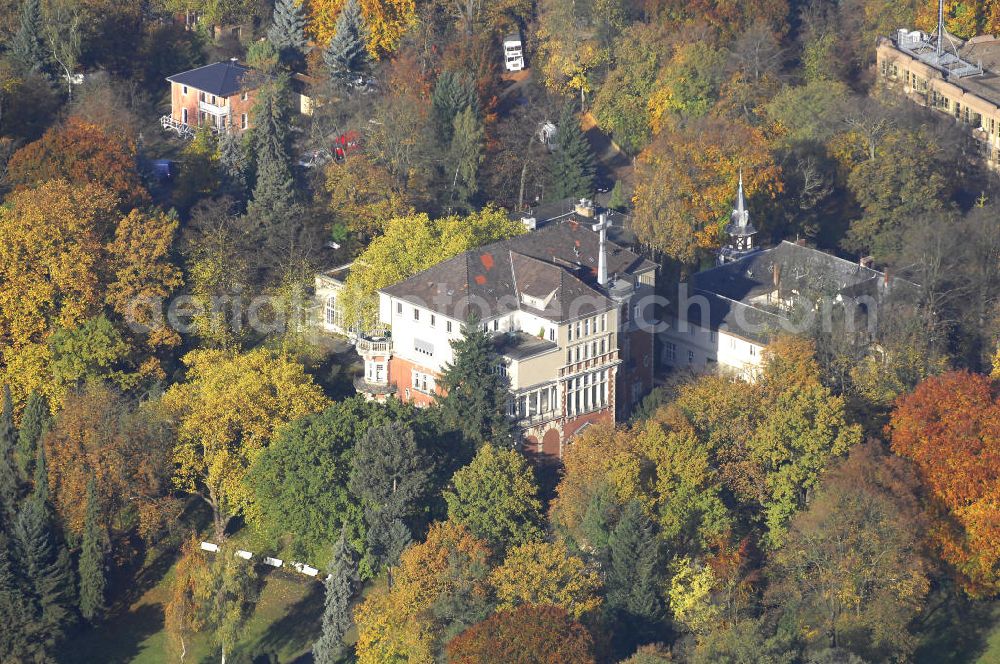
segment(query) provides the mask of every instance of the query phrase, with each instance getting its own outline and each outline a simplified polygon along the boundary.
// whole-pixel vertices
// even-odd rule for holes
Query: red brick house
[[[171,83],[171,114],[160,119],[164,128],[176,130],[179,134],[191,134],[198,128],[206,125],[216,132],[243,131],[253,126],[251,110],[254,104],[255,92],[263,81],[252,74],[250,68],[233,59],[229,61],[215,63],[170,76],[166,80]]]

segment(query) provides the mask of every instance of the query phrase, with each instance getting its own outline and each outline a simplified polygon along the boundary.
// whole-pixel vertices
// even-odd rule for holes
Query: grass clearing
[[[282,662],[309,661],[309,649],[319,630],[323,604],[323,585],[319,582],[286,570],[262,571],[264,586],[254,614],[245,627],[240,643],[227,660],[233,664],[264,662]],[[174,576],[172,560],[170,567],[158,582],[146,591],[124,612],[114,616],[98,628],[82,632],[65,645],[59,661],[68,664],[99,662],[103,664],[165,664],[179,661],[179,657],[164,628],[164,606],[168,599]],[[187,643],[186,663],[215,662],[218,655],[205,637],[197,636]]]

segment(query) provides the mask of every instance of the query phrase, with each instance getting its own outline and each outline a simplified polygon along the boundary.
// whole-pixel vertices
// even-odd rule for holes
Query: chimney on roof
[[[606,251],[606,231],[608,224],[607,214],[601,213],[599,217],[599,222],[594,225],[594,230],[599,230],[599,249],[598,272],[597,276],[599,285],[606,286],[608,282]]]
[[[874,263],[874,257],[870,255],[861,257],[859,261],[859,265],[864,268],[873,269]]]
[[[593,202],[590,199],[582,198],[575,204],[574,209],[575,213],[586,218],[591,218],[595,217],[596,209]]]
[[[781,264],[776,263],[772,265],[773,281],[774,286],[776,290],[780,291],[781,283]]]

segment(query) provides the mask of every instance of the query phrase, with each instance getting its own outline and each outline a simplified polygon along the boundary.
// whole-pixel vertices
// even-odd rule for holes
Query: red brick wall
[[[615,419],[613,410],[609,408],[607,409],[586,414],[567,421],[563,428],[563,441],[564,445],[570,439],[586,424],[594,424],[602,422],[614,423]]]
[[[199,126],[199,101],[200,91],[189,87],[186,95],[182,93],[183,85],[176,83],[171,83],[171,117],[178,122],[183,121],[181,108],[188,108],[188,125],[193,126]],[[251,111],[255,101],[255,91],[250,90],[246,102],[242,98],[242,94],[237,94],[227,98],[230,110],[230,121],[236,129],[241,129],[241,114],[246,113],[248,117],[248,129],[253,127],[252,113]],[[216,97],[216,105],[223,105],[226,99]]]
[[[429,406],[435,401],[433,396],[417,390],[412,386],[412,373],[414,369],[423,373],[436,376],[434,372],[428,368],[395,356],[388,361],[388,380],[397,386],[396,396],[401,400],[410,402],[420,406]],[[435,391],[440,394],[444,393],[435,386]],[[406,395],[409,389],[409,396]]]
[[[629,358],[622,356],[623,363],[620,367],[616,387],[617,393],[618,415],[620,419],[626,417],[631,411],[634,406],[632,402],[632,387],[635,382],[641,382],[643,395],[652,390],[655,364],[654,339],[653,335],[644,331],[637,330],[626,333],[629,340],[630,352]]]

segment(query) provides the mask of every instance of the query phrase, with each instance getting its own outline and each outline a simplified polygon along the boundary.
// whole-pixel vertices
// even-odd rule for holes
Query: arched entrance
[[[558,430],[553,428],[548,430],[544,435],[542,441],[542,453],[555,459],[560,459],[560,435]]]

